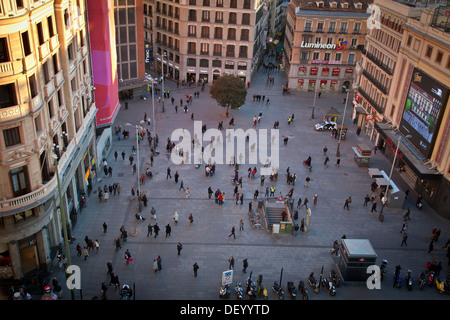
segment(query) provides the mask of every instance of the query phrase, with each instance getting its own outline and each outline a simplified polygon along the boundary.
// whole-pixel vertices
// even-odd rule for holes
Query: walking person
[[[147,230],[148,230],[147,235],[148,238],[150,236],[148,235],[153,235],[153,224],[152,226],[151,221],[148,225]]]
[[[167,224],[165,228],[166,230],[166,238],[171,235],[171,228],[170,224]]]
[[[367,194],[364,199],[364,203],[363,206],[367,207],[367,205],[370,201],[370,198],[368,194]]]
[[[198,262],[194,262],[193,267],[194,276],[197,277],[197,272],[199,268],[198,264],[196,263]]]
[[[434,247],[434,242],[433,238],[430,242],[429,246],[428,253],[431,253],[433,251]]]
[[[115,238],[116,252],[120,249],[121,249],[121,245],[120,240],[118,237]]]
[[[309,185],[310,179],[309,175],[305,180],[305,185],[303,186],[308,187]]]
[[[229,260],[228,258],[229,266],[229,270],[233,269],[234,267],[234,263],[235,261],[233,256],[230,256]]]
[[[157,223],[155,223],[154,227],[153,227],[155,235],[154,234],[154,238],[156,238],[158,234],[160,229]]]
[[[316,205],[318,200],[318,196],[316,193],[313,198],[313,204]]]
[[[192,224],[194,220],[193,217],[192,213],[191,213],[188,218],[190,222],[190,224]]]
[[[162,267],[161,257],[159,255],[156,260],[157,261],[157,265],[158,271],[161,271]]]
[[[170,178],[171,179],[172,178],[171,175],[171,170],[169,166],[167,169],[166,180]]]
[[[244,224],[243,219],[241,219],[239,224],[240,228],[239,230],[241,231],[244,230]]]
[[[86,247],[85,246],[82,250],[82,254],[84,257],[84,261],[86,261],[88,256],[89,256],[89,253]]]
[[[402,247],[404,243],[406,247],[407,245],[407,239],[408,237],[406,233],[407,232],[403,233],[403,236],[401,245]]]
[[[178,221],[179,216],[177,212],[176,213],[175,211],[174,216],[173,218],[175,223],[176,223],[177,225]]]
[[[345,203],[343,209],[347,208],[348,211],[349,209],[349,201],[348,197],[345,201]]]
[[[106,234],[107,232],[107,225],[105,221],[103,224],[103,233]]]
[[[127,249],[124,255],[125,261],[126,259],[126,264],[128,265],[131,260],[132,262],[132,258],[131,254],[128,249]]]
[[[373,201],[372,205],[371,212],[375,212],[373,211],[377,212],[376,206],[377,208],[377,202],[375,201]]]
[[[156,259],[154,259],[152,266],[155,273],[158,271],[158,265]]]
[[[180,255],[182,249],[182,245],[179,241],[177,244],[177,254]]]
[[[231,230],[231,234],[229,236],[230,238],[233,234],[234,239],[236,239],[235,234],[235,227],[233,226]]]
[[[248,266],[248,261],[249,260],[245,259],[243,261],[243,268],[242,272],[245,273],[246,273],[246,270]]]
[[[410,215],[410,208],[408,207],[405,213],[404,218],[405,223],[407,220],[411,220]]]
[[[112,263],[113,262],[109,261],[107,263],[107,271],[108,269],[107,274],[111,275],[112,273],[113,275],[113,268]]]

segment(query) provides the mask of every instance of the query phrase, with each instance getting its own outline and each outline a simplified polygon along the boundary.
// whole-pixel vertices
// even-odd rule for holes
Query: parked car
[[[315,125],[315,130],[319,131],[326,130],[330,130],[338,128],[336,122],[330,121],[326,121]]]

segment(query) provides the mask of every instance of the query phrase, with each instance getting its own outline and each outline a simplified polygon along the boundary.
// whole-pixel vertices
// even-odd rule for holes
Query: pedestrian
[[[147,236],[148,238],[150,234],[151,236],[153,231],[153,226],[150,222],[148,225],[148,229]]]
[[[123,150],[121,154],[123,160],[125,160],[125,156],[126,154],[124,150]]]
[[[160,228],[159,227],[157,223],[155,223],[154,227],[153,227],[155,235],[154,236],[155,239],[159,233]]]
[[[121,245],[120,240],[117,236],[115,239],[116,250],[117,252],[120,248],[121,250]]]
[[[109,261],[107,263],[107,270],[108,268],[107,274],[111,275],[113,271],[113,268],[112,263],[113,262]]]
[[[199,268],[198,264],[196,263],[198,262],[194,262],[193,269],[195,278],[196,276],[197,278],[197,272]]]
[[[155,272],[159,271],[158,270],[158,265],[156,259],[154,259],[153,263],[152,267],[153,266],[154,273]]]
[[[303,186],[308,187],[309,185],[310,179],[309,175],[305,180],[305,185]]]
[[[89,256],[89,253],[86,247],[85,246],[82,250],[82,254],[84,257],[84,261],[86,261],[88,256]]]
[[[340,167],[340,158],[337,158],[336,163],[336,165],[334,166]]]
[[[118,157],[118,153],[116,150],[114,153],[115,160],[116,162]]]
[[[180,186],[179,190],[183,189],[185,191],[187,190],[184,188],[184,184],[182,179],[180,182]]]
[[[313,204],[316,205],[317,204],[318,196],[316,193],[313,198]]]
[[[404,223],[402,226],[402,228],[400,232],[401,233],[405,233],[407,229],[407,225],[408,227],[407,223]]]
[[[377,212],[376,205],[377,207],[377,205],[376,201],[373,201],[372,205],[371,212],[375,212],[373,211]]]
[[[406,242],[408,237],[406,233],[406,231],[403,235],[401,246],[403,246],[404,243],[405,245],[406,246],[407,246],[407,242]]]
[[[157,266],[159,272],[162,268],[161,259],[161,258],[159,255],[156,260],[157,262]]]
[[[166,237],[171,235],[171,228],[170,224],[167,224],[165,228],[166,228]]]
[[[233,269],[234,267],[234,261],[235,261],[233,256],[230,256],[229,261],[228,259],[229,265],[229,270]]]
[[[370,200],[370,198],[368,194],[367,194],[364,199],[364,204],[363,204],[366,208],[367,206],[367,205]]]
[[[186,188],[185,192],[186,196],[186,198],[187,200],[190,196],[190,192],[189,188]]]
[[[172,178],[171,175],[171,170],[169,166],[167,169],[167,171],[166,180],[170,178]]]
[[[231,230],[231,235],[230,233],[229,238],[232,234],[235,240],[236,239],[235,234],[235,227],[233,226]]]
[[[240,195],[239,193],[236,193],[236,197],[235,195],[236,199],[236,200],[235,204],[238,204],[239,199]]]
[[[176,213],[175,211],[174,216],[173,218],[175,223],[176,223],[177,225],[178,221],[179,216],[177,212]]]
[[[96,250],[96,255],[98,253],[98,249],[100,245],[99,241],[96,239],[93,244],[93,246],[94,246]]]
[[[179,256],[180,254],[182,249],[182,245],[179,241],[177,244],[177,252]]]
[[[428,253],[431,253],[433,251],[434,247],[434,242],[435,241],[431,240],[429,246]]]
[[[131,254],[128,249],[127,249],[124,255],[125,261],[126,259],[126,264],[128,265],[131,260],[132,262],[132,258]]]
[[[242,193],[241,192],[240,199],[240,205],[243,205],[244,194]]]
[[[106,234],[107,232],[107,225],[105,221],[103,224],[103,233]]]
[[[156,221],[156,210],[152,205],[151,213],[150,211],[151,215],[151,219],[155,219]]]
[[[347,208],[348,211],[349,209],[349,201],[348,197],[345,201],[345,203],[343,209]]]
[[[240,225],[240,230],[239,228],[240,231],[244,230],[244,223],[242,218],[240,221],[239,227]]]
[[[243,268],[242,272],[245,273],[246,273],[246,270],[248,266],[248,261],[249,260],[245,259],[243,261]]]
[[[188,218],[190,222],[190,224],[192,224],[194,220],[193,217],[192,212],[189,216],[189,218]]]

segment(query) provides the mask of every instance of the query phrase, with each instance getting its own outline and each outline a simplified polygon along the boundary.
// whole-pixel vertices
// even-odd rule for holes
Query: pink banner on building
[[[114,12],[113,1],[105,0],[87,0],[89,26],[93,77],[93,83],[95,88],[95,100],[97,109],[96,122],[98,127],[108,126],[112,124],[119,109],[118,86],[117,63],[115,37]]]

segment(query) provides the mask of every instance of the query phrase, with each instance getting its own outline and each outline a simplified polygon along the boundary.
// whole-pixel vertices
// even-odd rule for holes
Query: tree
[[[229,108],[235,109],[238,108],[244,104],[246,99],[247,93],[247,89],[244,80],[234,75],[228,74],[219,77],[210,88],[210,93],[212,98],[215,99],[218,104],[223,107],[226,107],[226,115],[228,118],[229,112]]]

